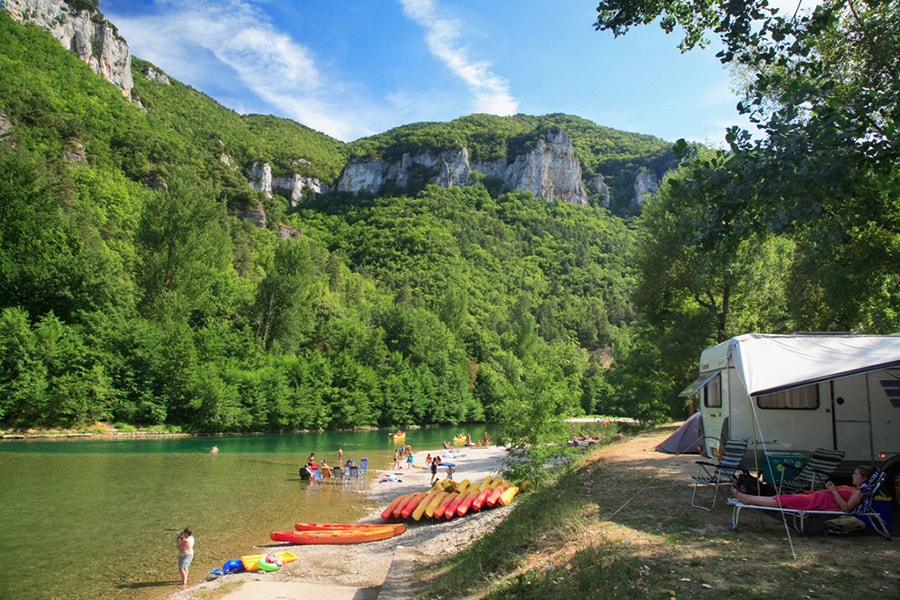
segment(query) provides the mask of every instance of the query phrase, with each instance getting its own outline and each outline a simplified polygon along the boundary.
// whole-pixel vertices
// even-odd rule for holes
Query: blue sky
[[[721,146],[726,127],[742,122],[734,109],[738,98],[731,90],[730,75],[710,50],[679,53],[677,35],[667,36],[654,25],[636,29],[620,39],[592,29],[597,0],[101,0],[100,9],[128,42],[133,55],[148,60],[173,77],[240,113],[271,114],[291,119],[346,142],[405,124],[422,121],[447,121],[479,111],[499,115],[564,113],[580,116],[600,125],[657,136],[672,142],[680,138]]]

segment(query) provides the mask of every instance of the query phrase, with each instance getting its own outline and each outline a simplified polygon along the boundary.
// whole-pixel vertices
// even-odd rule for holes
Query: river
[[[178,590],[175,538],[181,527],[191,527],[197,540],[189,584],[196,584],[229,559],[259,552],[254,547],[270,543],[270,531],[293,529],[293,522],[354,522],[377,508],[368,501],[366,487],[377,475],[370,470],[390,467],[395,443],[384,431],[239,436],[98,440],[75,439],[0,441],[0,598],[54,599],[58,598],[159,600]],[[369,475],[344,482],[311,483],[298,480],[298,469],[311,451],[335,466],[339,446],[347,459],[369,458]],[[440,448],[442,440],[450,439],[460,428],[430,428],[408,431],[406,441],[416,451]],[[477,440],[485,428],[478,426],[470,432]],[[214,444],[220,453],[209,453]]]

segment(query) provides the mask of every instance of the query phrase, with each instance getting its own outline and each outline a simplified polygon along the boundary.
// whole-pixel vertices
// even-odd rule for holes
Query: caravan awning
[[[696,379],[678,395],[682,397],[687,397],[692,396],[698,392],[708,384],[720,372],[716,371],[705,373]]]
[[[775,335],[749,334],[730,339],[731,353],[736,371],[749,395],[754,396],[811,384],[831,379],[869,372],[891,367],[900,367],[900,336],[830,335]]]

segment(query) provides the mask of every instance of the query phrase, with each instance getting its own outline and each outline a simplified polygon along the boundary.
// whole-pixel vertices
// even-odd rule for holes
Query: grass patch
[[[519,496],[502,524],[459,554],[424,557],[417,567],[417,599],[483,598],[491,600],[681,598],[768,600],[797,596],[808,599],[867,596],[900,599],[900,547],[871,533],[852,536],[830,536],[812,522],[803,536],[791,530],[790,540],[781,521],[761,512],[746,511],[738,531],[731,529],[731,510],[723,504],[710,513],[690,507],[691,475],[696,472],[695,457],[672,457],[651,451],[671,431],[643,433],[592,449],[571,464],[560,465],[550,483]]]
[[[493,599],[573,597],[579,598],[630,597],[628,592],[638,590],[645,574],[639,561],[625,545],[601,536],[585,535],[599,524],[599,507],[585,486],[583,478],[572,466],[561,466],[553,482],[519,497],[507,518],[494,530],[465,550],[430,567],[423,576],[424,591],[416,597],[434,598],[480,597]]]

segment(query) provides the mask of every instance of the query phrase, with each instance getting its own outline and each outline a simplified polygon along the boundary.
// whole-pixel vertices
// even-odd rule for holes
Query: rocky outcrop
[[[437,152],[426,151],[415,155],[408,153],[403,154],[399,162],[388,162],[380,159],[352,160],[346,165],[337,183],[337,191],[356,193],[365,192],[375,194],[388,183],[404,189],[413,181],[421,181],[445,187],[470,185],[473,181],[469,164],[467,148]]]
[[[652,173],[646,172],[642,172],[637,175],[634,186],[635,192],[635,202],[638,206],[644,201],[647,196],[655,197],[658,191],[658,178]]]
[[[390,162],[379,159],[351,160],[346,166],[336,186],[338,191],[354,193],[366,192],[374,194],[389,184],[403,189],[414,181],[448,187],[471,185],[474,181],[473,172],[479,172],[487,176],[501,179],[508,189],[529,191],[539,198],[583,205],[588,203],[588,193],[582,181],[582,170],[570,138],[564,131],[556,130],[547,133],[537,141],[531,149],[510,159],[506,158],[490,161],[470,163],[468,150],[464,148],[435,152],[427,151],[416,154],[404,153],[398,162]]]
[[[601,206],[610,207],[610,192],[609,188],[606,184],[603,175],[599,173],[589,180],[587,184],[588,188],[596,192],[601,198]]]
[[[249,181],[251,187],[271,198],[275,193],[289,200],[292,207],[296,207],[304,195],[313,196],[326,193],[330,189],[315,178],[305,177],[295,173],[285,176],[273,177],[271,167],[268,163],[254,163],[251,169],[251,177]]]
[[[587,205],[588,195],[582,181],[582,170],[581,165],[574,152],[574,147],[568,134],[559,130],[548,133],[537,141],[533,149],[515,157],[511,164],[504,160],[473,166],[477,170],[500,177],[510,189],[531,192],[535,197],[547,200],[554,200],[581,205]]]
[[[75,11],[67,4],[61,0],[0,0],[0,7],[11,15],[13,19],[23,24],[34,24],[47,30],[66,48],[75,53],[97,73],[121,89],[124,96],[130,99],[133,82],[131,71],[131,56],[127,43],[118,34],[115,28],[98,13],[85,10]]]

